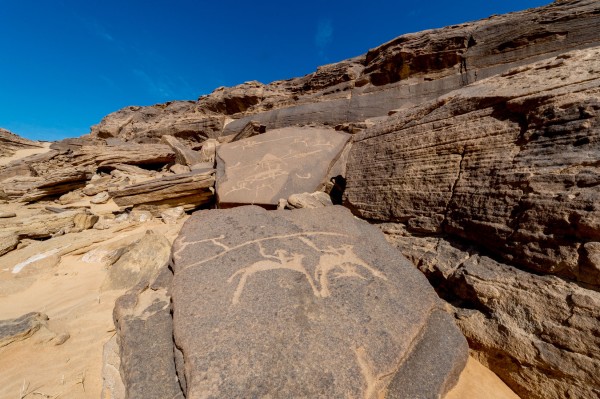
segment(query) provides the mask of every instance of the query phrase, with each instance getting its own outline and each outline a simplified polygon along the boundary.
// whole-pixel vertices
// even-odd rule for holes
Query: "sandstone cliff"
[[[165,388],[174,396],[211,389],[202,381],[206,339],[196,342],[200,335],[213,336],[196,317],[209,311],[217,332],[224,319],[244,320],[259,332],[262,325],[196,290],[239,300],[247,278],[258,271],[277,270],[278,284],[264,284],[242,292],[263,301],[265,291],[295,311],[289,340],[306,332],[300,326],[319,320],[320,299],[330,293],[327,273],[316,259],[352,260],[333,264],[331,288],[345,293],[357,309],[373,303],[354,291],[383,284],[373,255],[361,235],[377,241],[379,258],[394,259],[373,231],[350,218],[344,210],[283,211],[292,208],[319,208],[342,203],[357,216],[372,223],[426,276],[469,343],[470,352],[523,398],[594,398],[600,395],[600,39],[600,3],[590,0],[569,0],[538,8],[433,30],[403,35],[358,57],[321,67],[307,76],[264,84],[255,81],[219,89],[194,101],[177,101],[146,107],[130,106],[107,116],[84,137],[52,143],[51,150],[0,165],[0,262],[9,268],[0,271],[0,286],[17,297],[0,298],[4,310],[23,292],[33,296],[33,277],[42,274],[42,263],[57,265],[73,252],[111,267],[105,284],[91,287],[91,293],[113,285],[111,274],[130,291],[118,301],[114,319],[118,337],[105,347],[104,391],[107,398],[156,388],[156,398]],[[464,349],[447,349],[462,339],[449,333],[447,346],[428,318],[440,312],[430,287],[420,283],[418,294],[432,303],[409,336],[396,333],[373,346],[383,357],[367,361],[363,351],[373,336],[341,336],[358,348],[348,355],[356,371],[324,375],[359,393],[363,386],[352,379],[360,372],[367,382],[366,396],[389,389],[398,395],[433,384],[431,392],[446,393],[464,365]],[[174,279],[167,265],[171,255],[165,239],[150,234],[125,242],[96,244],[121,232],[144,230],[145,222],[175,239],[188,210],[258,204],[268,209],[281,208],[282,217],[254,208],[198,212],[176,241]],[[32,144],[0,130],[0,157]],[[230,269],[193,273],[185,268],[225,255]],[[402,373],[387,374],[397,359],[384,359],[388,342],[402,342]],[[212,350],[226,367],[233,348],[215,339]],[[154,280],[130,274],[146,264],[163,271]],[[241,365],[249,377],[242,382],[261,392],[265,387],[251,385],[262,375]],[[318,242],[303,233],[309,231],[348,238]],[[424,371],[439,352],[451,363]],[[228,333],[244,338],[236,323],[226,321]],[[376,329],[369,315],[354,311],[353,316]],[[429,333],[434,346],[409,343]],[[227,379],[209,369],[212,377],[228,390]],[[285,387],[291,392],[309,391],[318,385]],[[260,313],[273,303],[261,307],[250,301],[243,306]],[[322,376],[307,361],[304,376]],[[372,377],[380,365],[386,388]],[[409,294],[410,310],[425,305]],[[12,346],[8,353],[16,359],[24,346]],[[146,249],[161,241],[160,257]],[[241,276],[235,294],[228,278]],[[252,336],[253,347],[260,347],[262,332]],[[415,270],[405,272],[417,281],[426,282]],[[150,370],[141,379],[136,372],[142,365]],[[13,377],[3,377],[2,384],[14,386]],[[223,285],[205,279],[212,272]],[[302,305],[286,294],[292,288]],[[282,269],[300,274],[293,280]],[[240,260],[254,259],[254,265],[243,265]],[[431,370],[437,382],[423,377]],[[27,266],[25,274],[10,274]],[[386,275],[396,269],[385,264]],[[345,309],[348,301],[333,304]],[[360,257],[349,248],[360,248]],[[256,239],[246,243],[244,234]]]

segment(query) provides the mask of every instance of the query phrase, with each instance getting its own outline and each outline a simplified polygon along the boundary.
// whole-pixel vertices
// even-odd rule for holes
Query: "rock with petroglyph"
[[[350,136],[344,133],[337,132],[332,129],[290,127],[271,131],[270,132],[231,143],[221,145],[217,152],[217,194],[219,203],[225,206],[232,206],[248,204],[257,204],[276,207],[280,198],[288,198],[291,194],[316,191],[324,185],[329,170],[339,156]]]
[[[440,301],[423,276],[393,248],[375,228],[353,217],[349,211],[339,206],[315,209],[268,211],[253,205],[226,210],[198,211],[187,221],[174,245],[173,313],[175,345],[182,351],[184,364],[177,367],[187,382],[186,398],[227,397],[346,397],[379,398],[387,392],[388,397],[414,397],[415,391],[422,397],[438,397],[450,389],[466,363],[467,344],[450,319],[440,311]],[[428,370],[427,384],[408,386],[405,381],[419,381],[416,377],[424,369]]]

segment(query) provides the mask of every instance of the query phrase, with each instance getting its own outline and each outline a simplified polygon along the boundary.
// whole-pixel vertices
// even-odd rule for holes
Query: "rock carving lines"
[[[355,278],[366,280],[365,274],[370,274],[375,277],[383,280],[387,280],[385,275],[362,260],[354,251],[352,245],[344,244],[336,247],[330,246],[321,249],[307,237],[323,236],[346,237],[346,235],[337,233],[317,231],[278,235],[252,240],[233,246],[229,246],[223,243],[224,235],[203,240],[187,242],[180,242],[179,249],[173,254],[177,258],[189,246],[208,242],[224,250],[219,253],[186,266],[183,270],[201,265],[218,258],[228,253],[250,245],[257,245],[260,255],[264,258],[246,267],[239,269],[228,278],[228,283],[232,283],[238,276],[240,277],[232,299],[232,304],[238,304],[246,283],[250,277],[259,272],[285,269],[300,273],[305,277],[315,296],[319,298],[326,298],[331,296],[330,283],[331,279],[345,278]],[[267,254],[261,243],[273,240],[292,239],[296,238],[319,254],[319,259],[312,274],[307,269],[303,262],[304,256],[303,254],[280,249],[275,250],[273,254]]]
[[[386,388],[390,382],[394,372],[381,375],[375,375],[375,368],[370,360],[364,347],[359,347],[354,349],[358,364],[366,384],[366,388],[363,394],[363,399],[383,399],[386,395]]]
[[[312,156],[335,146],[329,141],[313,143],[309,143],[306,139],[298,137],[294,137],[292,142],[288,145],[293,148],[290,148],[287,153],[279,156],[271,153],[266,154],[254,165],[243,164],[239,162],[235,165],[228,167],[228,173],[237,171],[239,168],[246,177],[241,179],[237,182],[222,195],[226,195],[240,191],[253,191],[257,194],[266,190],[277,191],[277,189],[273,186],[275,179],[289,175],[289,164]],[[261,144],[284,140],[289,140],[293,137],[286,136],[281,138],[265,141],[255,141],[251,140],[230,149],[243,151]],[[293,149],[301,146],[307,147],[305,152],[299,152]],[[308,179],[312,176],[309,174],[306,176],[296,176],[302,179]]]
[[[316,298],[326,298],[331,296],[330,279],[336,279],[344,277],[353,277],[365,280],[366,278],[359,272],[359,268],[365,269],[375,277],[388,280],[383,274],[366,263],[355,254],[352,245],[342,245],[338,247],[329,246],[325,249],[320,249],[306,237],[297,236],[302,242],[321,254],[312,276],[308,271],[303,263],[304,255],[280,249],[276,250],[273,255],[267,254],[261,244],[257,243],[261,256],[265,258],[237,271],[229,277],[228,282],[232,283],[238,275],[241,276],[232,300],[232,304],[238,304],[248,278],[259,272],[283,269],[291,270],[302,274],[308,282]]]

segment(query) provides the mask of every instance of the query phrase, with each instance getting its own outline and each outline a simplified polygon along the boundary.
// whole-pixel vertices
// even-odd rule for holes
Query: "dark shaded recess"
[[[333,205],[343,205],[343,196],[345,191],[346,185],[346,180],[343,176],[339,175],[331,178],[331,183],[333,183],[333,187],[331,188],[330,195]]]
[[[132,164],[132,166],[135,166],[145,170],[152,171],[161,171],[164,167],[168,165],[173,164],[173,162],[162,162],[158,163],[148,163]],[[117,168],[111,165],[105,165],[97,167],[97,173],[109,173]]]

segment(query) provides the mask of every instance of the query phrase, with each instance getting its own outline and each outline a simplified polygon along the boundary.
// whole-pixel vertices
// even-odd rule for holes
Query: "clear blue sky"
[[[251,80],[258,80],[264,83],[309,74],[322,64],[334,62],[358,55],[401,34],[479,19],[493,15],[548,4],[551,0],[417,1],[335,1],[313,0],[293,2],[282,1],[124,0],[0,0],[0,126],[28,138],[53,140],[85,134],[107,114],[128,105],[148,105],[178,99],[194,99],[220,86],[230,86]]]

